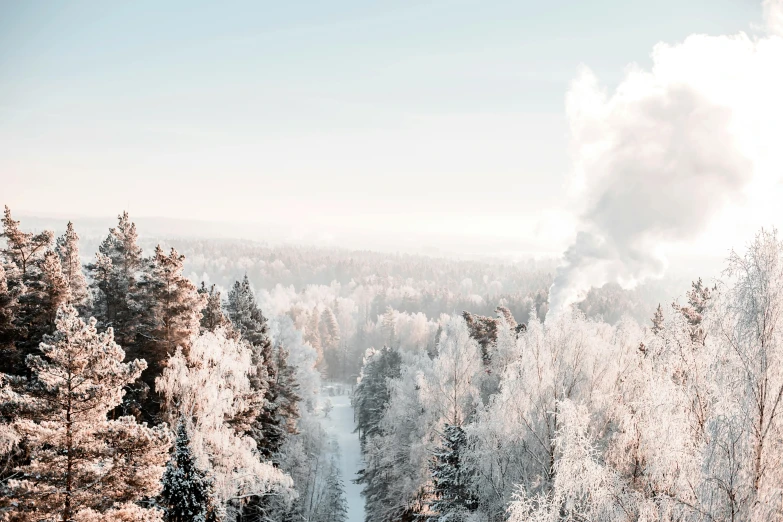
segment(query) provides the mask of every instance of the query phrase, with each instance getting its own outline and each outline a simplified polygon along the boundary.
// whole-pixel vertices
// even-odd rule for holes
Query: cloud
[[[772,34],[783,35],[783,0],[764,0],[763,7],[764,18],[767,30]]]
[[[633,65],[611,95],[601,87],[595,76],[585,67],[574,81],[566,97],[566,110],[570,126],[573,167],[570,196],[580,215],[577,238],[567,250],[550,291],[550,308],[555,314],[580,299],[591,286],[600,286],[612,280],[628,288],[650,277],[661,276],[666,268],[665,247],[697,238],[726,208],[746,203],[781,180],[783,125],[783,28],[783,0],[766,1],[764,5],[768,36],[754,39],[743,33],[731,36],[692,35],[679,45],[657,44],[652,53],[653,67],[648,72]]]

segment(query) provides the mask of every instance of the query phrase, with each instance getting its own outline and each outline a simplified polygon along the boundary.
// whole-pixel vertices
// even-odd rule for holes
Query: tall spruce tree
[[[66,232],[61,236],[57,238],[56,245],[56,251],[59,256],[62,268],[62,272],[67,282],[69,290],[69,302],[78,308],[84,308],[87,304],[89,295],[88,292],[86,279],[82,269],[82,265],[79,250],[79,237],[74,230],[73,223],[69,221],[67,225]]]
[[[202,295],[206,297],[206,302],[201,312],[201,330],[213,332],[219,328],[226,328],[231,326],[230,321],[223,311],[222,306],[221,293],[216,289],[214,284],[208,289],[202,280],[201,286],[198,291]]]
[[[664,328],[664,317],[662,308],[660,302],[651,320],[652,325],[651,330],[653,334],[658,335]]]
[[[361,379],[354,392],[353,403],[355,409],[356,423],[356,428],[363,446],[371,436],[378,434],[378,427],[389,400],[389,391],[387,385],[389,379],[399,378],[402,360],[399,351],[385,346],[380,350],[371,355],[366,362],[362,371]]]
[[[336,462],[333,461],[330,466],[329,474],[327,475],[324,490],[324,495],[316,511],[315,521],[319,522],[345,522],[347,519],[348,509],[343,482],[338,468]]]
[[[229,317],[234,327],[252,347],[252,363],[255,369],[254,374],[250,376],[251,384],[256,390],[264,390],[265,405],[255,423],[253,436],[256,440],[260,452],[264,458],[270,459],[278,452],[283,440],[284,432],[280,425],[281,421],[277,412],[280,390],[277,384],[277,367],[268,333],[267,320],[258,307],[247,274],[241,282],[236,281],[228,295],[227,309]]]
[[[125,348],[130,357],[138,356],[139,345],[137,341],[138,332],[143,331],[142,324],[147,323],[149,314],[144,305],[143,297],[139,282],[143,266],[142,250],[138,243],[138,235],[135,224],[131,222],[127,211],[118,217],[118,226],[110,229],[109,234],[101,244],[96,255],[96,261],[87,267],[92,277],[92,284],[94,296],[94,308],[93,313],[101,327],[113,326],[118,343]]]
[[[8,489],[1,508],[15,520],[72,520],[83,514],[105,513],[108,517],[117,509],[153,516],[153,512],[134,504],[141,499],[158,494],[171,440],[165,425],[153,428],[138,424],[130,416],[107,421],[107,413],[121,403],[124,386],[138,378],[145,366],[144,361],[123,362],[125,353],[114,341],[112,330],[98,334],[94,318],[85,324],[72,306],[66,305],[57,313],[56,332],[41,345],[42,356],[28,356],[27,362],[33,375],[32,379],[17,377],[6,378],[0,393],[3,411],[13,410],[16,414],[10,427],[31,451],[30,460],[15,466],[15,477],[8,481]]]
[[[441,435],[441,445],[435,452],[430,467],[434,498],[429,504],[431,515],[427,518],[431,522],[458,522],[464,520],[469,513],[476,510],[478,506],[477,498],[469,489],[469,479],[464,468],[461,455],[467,445],[467,437],[462,427],[454,424],[446,424]]]
[[[180,420],[177,429],[177,437],[173,454],[167,465],[163,478],[163,488],[159,498],[158,504],[164,508],[164,518],[166,522],[210,522],[218,520],[213,501],[213,484],[206,472],[199,468],[190,446],[190,440],[184,420]]]

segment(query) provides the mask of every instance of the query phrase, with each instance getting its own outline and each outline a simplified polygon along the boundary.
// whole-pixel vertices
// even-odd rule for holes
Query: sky
[[[0,201],[23,213],[111,217],[126,208],[135,216],[255,223],[303,237],[315,236],[336,242],[443,245],[447,248],[559,253],[572,243],[581,225],[573,201],[573,115],[568,114],[565,100],[586,65],[609,93],[625,80],[630,64],[649,69],[657,42],[679,43],[692,34],[757,34],[763,24],[761,3],[750,0],[600,0],[588,2],[579,0],[332,2],[21,2],[0,0]],[[725,248],[719,237],[707,242]]]

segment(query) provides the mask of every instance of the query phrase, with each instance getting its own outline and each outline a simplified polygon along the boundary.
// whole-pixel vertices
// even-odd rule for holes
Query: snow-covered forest
[[[783,243],[774,230],[762,230],[746,248],[731,253],[719,279],[698,279],[672,299],[651,305],[651,297],[609,286],[593,290],[572,307],[549,311],[547,302],[555,265],[549,262],[499,263],[262,245],[253,242],[169,239],[152,246],[124,212],[90,255],[71,222],[56,232],[28,230],[5,208],[0,269],[0,449],[3,455],[0,513],[3,520],[285,521],[340,522],[363,516],[365,521],[714,521],[783,519],[783,336]]]

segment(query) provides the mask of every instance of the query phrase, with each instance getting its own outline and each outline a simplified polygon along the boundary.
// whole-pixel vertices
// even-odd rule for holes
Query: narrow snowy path
[[[350,403],[350,397],[345,389],[345,394],[325,397],[331,401],[332,409],[328,417],[323,418],[322,422],[325,429],[336,441],[340,449],[340,468],[345,487],[345,491],[348,507],[348,515],[347,522],[362,522],[364,518],[364,501],[361,495],[361,487],[353,482],[356,477],[356,472],[363,467],[359,440],[357,434],[353,432],[355,426],[353,409]]]

